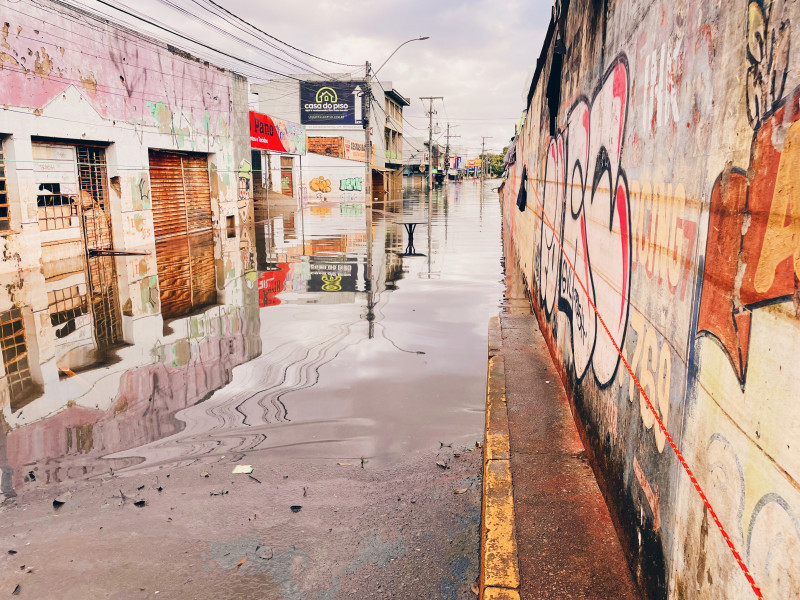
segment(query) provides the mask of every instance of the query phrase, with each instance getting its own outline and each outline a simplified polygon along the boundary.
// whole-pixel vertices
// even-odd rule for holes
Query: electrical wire
[[[285,42],[258,28],[240,17],[229,11],[212,0],[207,0],[208,3],[213,5],[254,29],[274,40],[286,46],[313,58],[334,64],[350,67],[359,67],[362,65],[351,64],[339,62],[328,59],[312,54]]]
[[[103,0],[93,0],[99,3],[120,12],[121,13],[145,23],[179,38],[197,45],[213,52],[267,72],[283,77],[295,80],[299,82],[303,80],[296,77],[265,67],[242,58],[237,57],[229,53],[177,32],[164,25],[161,25],[147,18]]]

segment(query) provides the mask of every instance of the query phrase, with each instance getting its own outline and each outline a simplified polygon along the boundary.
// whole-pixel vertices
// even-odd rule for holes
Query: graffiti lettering
[[[800,167],[800,112],[794,109],[800,101],[799,90],[760,126],[754,136],[750,168],[754,175],[751,181],[742,170],[725,171],[717,180],[712,191],[703,285],[698,322],[698,333],[711,335],[720,343],[728,355],[741,385],[745,384],[749,349],[751,310],[766,304],[787,301],[800,297],[800,193],[793,182]],[[775,147],[783,137],[783,148]]]
[[[673,296],[680,287],[680,299],[685,300],[688,280],[691,270],[691,252],[697,231],[697,223],[685,217],[686,201],[686,193],[683,184],[641,182],[634,180],[629,183],[630,191],[632,219],[632,270],[643,268],[648,279],[656,279],[660,285],[666,283]]]
[[[673,42],[672,47],[668,48],[666,43],[662,43],[660,50],[655,50],[646,56],[644,71],[644,88],[643,127],[645,131],[655,129],[671,121],[677,122],[679,115],[677,97],[677,85],[676,81],[680,55],[680,42]]]
[[[670,345],[665,342],[659,346],[655,328],[649,327],[641,313],[633,312],[630,319],[632,329],[637,335],[630,365],[652,403],[664,425],[668,426],[672,357]],[[653,429],[658,452],[664,452],[666,437],[660,427],[655,427],[655,419],[634,381],[630,377],[628,398],[631,403],[639,396],[641,418],[646,429]]]
[[[622,348],[628,317],[631,269],[630,215],[627,180],[621,165],[622,144],[628,108],[629,88],[627,59],[620,55],[607,71],[592,99],[580,97],[568,112],[566,124],[558,136],[550,140],[545,157],[545,180],[541,194],[543,215],[538,258],[541,301],[549,316],[557,300],[558,309],[566,314],[571,324],[572,348],[576,376],[582,380],[591,362],[598,383],[605,386],[613,379],[620,357],[605,333],[597,336],[598,322],[583,287],[591,294],[591,300],[605,320],[615,343]],[[563,256],[555,235],[558,235],[567,257]]]
[[[339,191],[362,191],[362,178],[357,177],[353,177],[340,180]]]

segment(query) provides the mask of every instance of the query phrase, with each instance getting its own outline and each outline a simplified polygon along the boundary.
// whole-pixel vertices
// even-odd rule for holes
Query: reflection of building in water
[[[36,31],[37,42],[57,77],[41,77],[34,90],[25,71],[3,71],[4,111],[0,111],[0,242],[4,258],[0,265],[0,348],[4,358],[0,375],[0,439],[0,460],[4,490],[11,470],[20,464],[2,457],[14,437],[19,461],[54,458],[70,447],[83,451],[103,445],[91,431],[98,414],[110,415],[149,397],[144,385],[140,399],[132,388],[123,403],[119,396],[122,381],[136,368],[157,371],[154,348],[171,347],[174,356],[164,360],[160,378],[188,355],[189,365],[220,354],[229,368],[259,351],[254,343],[236,351],[246,318],[258,318],[257,310],[246,313],[248,293],[255,306],[256,286],[253,257],[250,148],[247,139],[247,82],[242,76],[198,60],[172,46],[117,25],[90,12],[46,0],[4,4],[4,19],[10,26],[3,42],[9,55],[27,56],[30,43],[25,32]],[[66,427],[59,419],[74,423],[72,434],[53,434],[56,446],[44,448],[50,437],[35,438],[35,428]],[[196,401],[227,380],[224,372],[187,393],[188,401]],[[137,59],[112,70],[103,67],[130,53],[130,43],[136,46]],[[58,47],[83,46],[93,40],[90,54],[60,52]],[[232,334],[215,325],[204,326],[203,321],[236,320]],[[91,94],[72,84],[93,73]],[[217,367],[205,365],[197,371],[209,373]]]
[[[11,410],[18,410],[23,407],[28,399],[34,396],[38,390],[31,372],[31,363],[26,338],[22,310],[14,308],[0,315],[0,345],[3,357],[3,380],[10,399]]]
[[[49,323],[53,330],[55,361],[60,373],[75,372],[115,360],[107,352],[124,343],[116,270],[115,258],[110,256],[95,256],[84,259],[76,258],[43,264]]]
[[[211,230],[203,233],[173,237],[156,242],[156,250],[161,308],[161,313],[164,319],[186,315],[200,308],[216,303],[217,297],[213,236]]]

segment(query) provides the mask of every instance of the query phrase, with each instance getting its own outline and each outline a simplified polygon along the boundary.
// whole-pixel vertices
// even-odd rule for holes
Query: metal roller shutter
[[[186,200],[184,187],[183,168],[181,155],[166,152],[150,151],[149,155],[150,163],[150,170],[151,192],[154,226],[154,234],[157,239],[177,235],[184,235],[188,232],[186,212]]]
[[[149,154],[152,205],[161,308],[162,316],[166,319],[185,315],[202,306],[213,304],[217,301],[208,163],[205,155],[175,153],[151,150]]]
[[[183,157],[183,171],[187,212],[188,233],[192,233],[210,229],[212,220],[208,166],[206,156],[190,155]]]

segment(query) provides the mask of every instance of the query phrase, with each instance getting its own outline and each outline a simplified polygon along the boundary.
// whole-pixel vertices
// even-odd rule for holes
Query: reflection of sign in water
[[[277,297],[284,289],[286,277],[290,267],[290,263],[277,263],[278,270],[261,272],[258,281],[259,307],[275,306],[281,303]]]
[[[323,283],[322,286],[322,291],[330,292],[333,291],[341,291],[342,280],[342,276],[338,276],[330,275],[323,274],[321,278]]]
[[[310,277],[307,287],[308,292],[352,292],[356,291],[358,262],[354,259],[348,261],[329,258],[321,259],[317,257],[311,257],[310,270]]]

